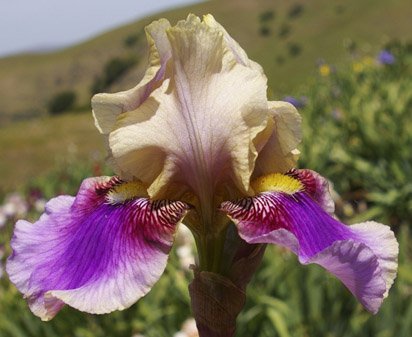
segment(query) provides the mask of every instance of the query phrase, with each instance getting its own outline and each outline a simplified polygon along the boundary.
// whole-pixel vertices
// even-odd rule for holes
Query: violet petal
[[[304,264],[317,263],[339,278],[368,311],[376,314],[396,276],[398,249],[398,244],[390,227],[374,222],[369,222],[347,226],[330,216],[306,191],[302,190],[292,194],[280,192],[264,192],[254,197],[242,199],[235,202],[224,202],[221,207],[233,220],[237,226],[241,237],[249,243],[271,243],[280,245],[288,248],[298,255],[299,261]]]
[[[52,199],[47,203],[45,212],[35,224],[22,220],[17,222],[11,245],[13,252],[7,263],[7,271],[11,280],[26,297],[33,312],[44,320],[50,320],[66,304],[85,312],[100,314],[127,308],[148,292],[164,271],[176,228],[176,224],[181,220],[189,207],[182,202],[164,201],[152,201],[141,197],[129,198],[131,189],[125,188],[123,192],[116,195],[115,187],[123,184],[115,178],[99,177],[84,180],[76,197],[62,196]],[[118,202],[123,196],[127,197],[122,203]]]

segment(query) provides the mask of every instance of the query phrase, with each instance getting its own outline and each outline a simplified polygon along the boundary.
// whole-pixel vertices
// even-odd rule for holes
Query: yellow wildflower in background
[[[331,71],[331,70],[330,66],[326,64],[322,64],[319,68],[319,71],[320,75],[324,77],[328,77],[330,75]]]

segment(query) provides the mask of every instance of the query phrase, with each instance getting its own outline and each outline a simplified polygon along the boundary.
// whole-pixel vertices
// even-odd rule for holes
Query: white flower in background
[[[187,226],[183,225],[182,225],[180,226],[179,227],[176,236],[176,244],[180,246],[187,245],[189,245],[194,246],[195,242],[192,234],[190,230]]]
[[[185,226],[179,226],[176,238],[176,242],[178,246],[176,250],[179,260],[181,267],[186,270],[189,270],[191,265],[195,264],[194,248],[195,244],[193,236],[189,229]]]
[[[179,261],[182,268],[186,270],[190,270],[190,266],[195,264],[195,259],[192,246],[186,245],[177,248],[176,252],[179,258]]]
[[[199,334],[196,325],[195,319],[194,318],[190,318],[186,320],[182,325],[181,331],[175,333],[173,337],[199,337]]]
[[[47,202],[47,200],[40,198],[41,199],[37,199],[34,203],[34,208],[37,212],[41,213],[45,211],[45,206]]]
[[[0,207],[0,228],[2,228],[5,224],[7,220],[7,217],[4,211],[3,207]]]
[[[0,279],[3,275],[4,266],[3,268],[3,266],[2,259],[4,255],[4,247],[2,246],[0,246]]]
[[[26,216],[29,207],[22,195],[16,192],[17,193],[13,193],[6,196],[3,207],[3,212],[5,216],[10,218],[15,217],[22,217]]]

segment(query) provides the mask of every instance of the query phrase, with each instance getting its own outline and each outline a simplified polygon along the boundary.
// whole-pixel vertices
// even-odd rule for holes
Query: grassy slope
[[[81,105],[87,106],[90,99],[89,89],[94,77],[100,74],[104,63],[116,55],[125,55],[124,38],[141,31],[143,27],[156,18],[165,17],[174,22],[185,17],[190,12],[197,14],[212,13],[245,49],[251,58],[262,64],[269,79],[270,87],[274,97],[278,98],[304,82],[314,71],[314,62],[321,57],[332,63],[339,63],[344,57],[343,41],[349,38],[374,50],[387,38],[396,37],[403,39],[411,39],[409,0],[345,0],[330,1],[324,0],[299,1],[305,4],[305,10],[301,16],[293,20],[286,17],[292,2],[285,0],[222,0],[207,2],[170,11],[129,24],[73,47],[54,53],[42,55],[24,55],[0,59],[0,123],[20,115],[43,114],[45,102],[56,92],[73,87],[79,96]],[[0,183],[4,186],[10,186],[52,166],[54,153],[63,157],[67,151],[67,144],[71,141],[78,144],[87,144],[78,148],[79,156],[87,156],[92,148],[101,148],[101,143],[89,116],[68,116],[48,118],[33,122],[23,122],[0,129],[0,168],[1,178]],[[116,90],[129,88],[136,83],[144,67],[145,59],[145,43],[143,38],[135,53],[140,54],[142,62],[111,89]],[[259,34],[259,14],[266,10],[274,10],[276,18],[268,24],[272,34],[264,37]],[[291,42],[298,43],[302,48],[302,53],[294,58],[288,57],[287,46]],[[279,26],[286,21],[291,27],[291,34],[285,40],[278,37]],[[283,56],[286,60],[280,66],[276,61],[277,56]],[[9,166],[18,158],[20,165]],[[343,9],[337,14],[338,5]]]
[[[91,114],[81,114],[77,113],[56,117],[41,118],[31,121],[16,123],[0,130],[0,158],[0,191],[12,191],[34,177],[43,175],[57,164],[62,165],[70,164],[72,159],[79,160],[86,159],[101,160],[105,156],[102,142],[99,134],[95,128]]]
[[[334,1],[322,0],[300,1],[306,5],[303,14],[295,19],[288,19],[286,14],[292,4],[289,0],[274,0],[223,0],[207,2],[163,13],[122,27],[79,45],[54,53],[43,55],[25,55],[0,59],[0,88],[1,98],[0,115],[8,115],[20,112],[26,114],[42,112],[46,101],[56,92],[73,87],[79,95],[81,105],[87,105],[89,100],[89,89],[94,77],[100,74],[104,63],[116,55],[124,55],[126,51],[123,43],[125,38],[131,34],[142,31],[143,27],[153,19],[159,17],[166,17],[173,22],[183,18],[191,11],[197,14],[212,13],[247,51],[251,58],[262,64],[270,80],[270,85],[275,93],[284,93],[304,81],[313,70],[313,64],[320,56],[331,62],[338,62],[344,52],[343,39],[350,38],[362,45],[366,43],[374,47],[381,44],[384,36],[406,38],[411,38],[410,21],[410,5],[408,0],[361,0],[340,0]],[[259,34],[259,15],[263,10],[275,10],[275,19],[268,24],[273,33],[265,38]],[[302,48],[302,52],[298,57],[292,58],[288,57],[287,46],[289,42],[298,43]],[[277,36],[280,25],[286,22],[291,25],[291,33],[285,40]],[[126,88],[136,81],[136,77],[129,76],[130,80],[122,83]],[[281,66],[275,60],[277,56],[284,56],[286,60]],[[141,55],[142,62],[145,62],[143,46],[137,53]],[[336,13],[339,5],[342,9],[341,14]]]

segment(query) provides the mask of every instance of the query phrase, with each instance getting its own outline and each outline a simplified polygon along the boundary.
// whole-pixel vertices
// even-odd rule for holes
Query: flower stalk
[[[212,265],[214,270],[210,270],[202,269],[201,264],[197,267],[193,266],[194,278],[189,287],[189,292],[191,300],[192,313],[197,325],[200,337],[230,337],[234,335],[236,328],[236,318],[243,308],[246,301],[246,288],[256,270],[260,264],[266,245],[249,245],[240,238],[232,223],[221,234],[218,240],[214,242],[215,254],[210,254],[210,257],[214,259]],[[218,246],[215,242],[219,242]]]
[[[194,278],[189,287],[189,291],[191,299],[192,312],[197,324],[200,337],[230,337],[234,335],[236,328],[236,317],[242,309],[244,305],[246,297],[244,292],[239,288],[228,278],[215,273],[205,271],[201,271],[194,269]]]

